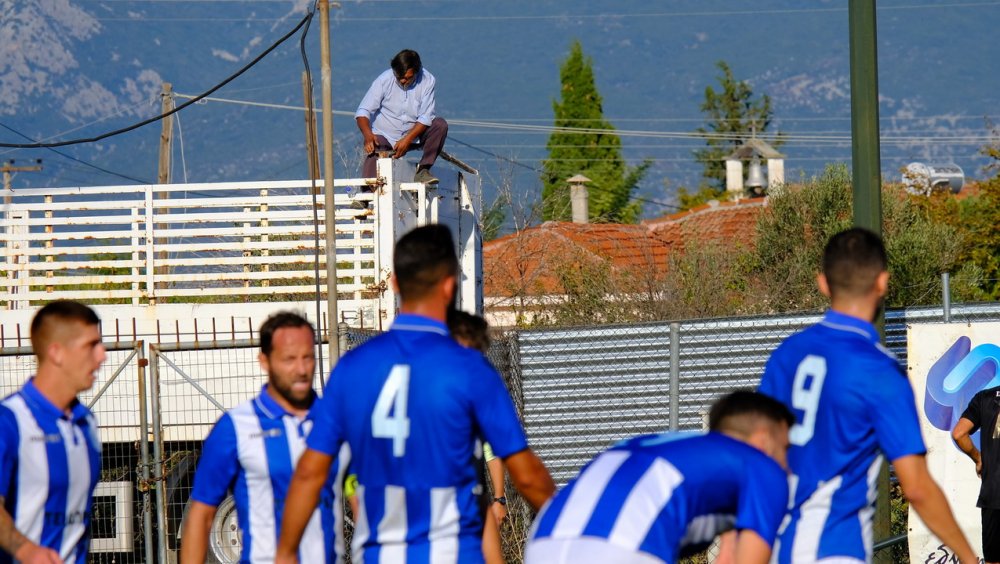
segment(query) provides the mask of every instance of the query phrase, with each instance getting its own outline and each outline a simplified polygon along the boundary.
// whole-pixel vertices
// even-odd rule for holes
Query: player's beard
[[[304,396],[299,395],[292,389],[292,385],[284,386],[281,379],[273,372],[269,372],[269,386],[291,405],[297,409],[308,410],[311,406],[314,400],[315,396],[314,390],[310,387]]]

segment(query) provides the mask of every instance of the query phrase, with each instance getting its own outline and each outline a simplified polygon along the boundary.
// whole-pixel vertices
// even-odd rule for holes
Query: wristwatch
[[[507,502],[506,498],[505,496],[502,496],[498,497],[494,497],[493,500],[494,503],[499,503],[502,505],[506,506]]]

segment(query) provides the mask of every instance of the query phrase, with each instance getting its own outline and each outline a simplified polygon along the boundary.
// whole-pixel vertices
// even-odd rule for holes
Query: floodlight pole
[[[849,0],[852,154],[853,218],[855,226],[866,228],[882,236],[882,217],[878,91],[876,0]],[[878,492],[873,527],[874,536],[876,541],[888,538],[891,534],[891,516],[888,463],[884,463],[878,478]],[[887,550],[873,555],[876,563],[887,563],[891,561]],[[885,337],[884,318],[881,312],[875,322],[884,343]]]
[[[330,367],[335,366],[340,356],[339,338],[336,332],[339,325],[336,262],[335,217],[333,139],[332,74],[330,40],[330,0],[319,0],[320,23],[321,73],[323,137],[324,207],[325,226],[327,299],[327,317],[326,324]],[[316,320],[319,325],[322,320]]]

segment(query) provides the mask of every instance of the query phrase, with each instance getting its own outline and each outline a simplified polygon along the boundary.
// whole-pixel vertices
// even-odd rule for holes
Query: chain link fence
[[[670,322],[494,331],[488,357],[504,378],[533,447],[561,486],[598,452],[619,441],[635,434],[703,429],[708,408],[717,397],[730,391],[756,387],[769,353],[786,337],[820,319],[819,312],[796,314]],[[253,339],[150,345],[148,371],[143,343],[113,343],[93,389],[80,396],[98,415],[104,447],[103,469],[92,521],[93,562],[174,562],[181,541],[180,532],[203,439],[222,412],[258,394],[266,378],[257,361],[258,345]],[[886,313],[886,342],[902,361],[906,361],[906,325],[917,322],[1000,321],[1000,303],[952,306],[946,314],[940,306],[891,310]],[[520,562],[533,513],[507,479],[508,515],[500,529],[507,562]],[[241,544],[232,503],[223,502],[213,525],[210,550],[218,562],[237,561]],[[0,348],[0,394],[14,393],[34,372],[35,360],[29,347]],[[341,349],[345,351],[364,343],[378,332],[352,329],[341,332]]]

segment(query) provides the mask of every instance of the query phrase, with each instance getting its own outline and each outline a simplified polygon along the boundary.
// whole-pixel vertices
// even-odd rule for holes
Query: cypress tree
[[[649,165],[648,161],[636,167],[627,166],[622,156],[620,138],[614,133],[615,128],[603,118],[602,99],[596,87],[591,58],[584,55],[580,41],[574,41],[569,53],[560,70],[561,101],[553,101],[556,128],[582,128],[604,130],[600,132],[553,131],[547,142],[549,156],[543,163],[542,181],[543,185],[543,220],[566,220],[571,219],[571,211],[567,178],[580,173],[592,180],[589,184],[589,217],[595,222],[636,222],[641,212],[641,205],[632,199],[632,195]]]

